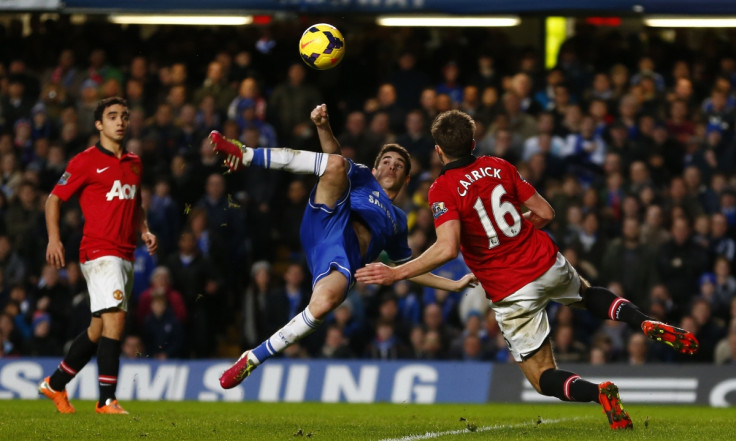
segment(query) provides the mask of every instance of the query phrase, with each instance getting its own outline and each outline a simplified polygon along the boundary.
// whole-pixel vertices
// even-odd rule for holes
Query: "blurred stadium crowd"
[[[63,15],[59,20],[31,20],[32,33],[24,37],[17,21],[0,30],[0,356],[61,355],[67,343],[88,325],[89,309],[77,259],[83,219],[75,201],[63,205],[62,231],[68,265],[60,271],[45,264],[44,202],[71,157],[96,141],[92,113],[98,99],[119,95],[127,98],[131,111],[128,149],[143,156],[145,184],[141,192],[151,228],[160,238],[160,252],[152,259],[141,246],[135,260],[136,277],[123,353],[129,357],[181,358],[232,357],[266,338],[309,302],[310,287],[299,242],[299,222],[314,179],[257,169],[226,175],[205,137],[214,128],[249,145],[320,149],[308,114],[318,104],[327,102],[333,127],[348,157],[369,165],[383,142],[399,142],[413,154],[412,182],[396,203],[409,214],[411,247],[418,255],[434,240],[433,218],[426,202],[427,187],[440,171],[428,129],[435,114],[455,107],[471,114],[477,122],[477,153],[497,155],[510,161],[553,205],[558,216],[548,231],[582,276],[634,301],[656,319],[677,324],[697,334],[702,348],[695,358],[682,358],[617,322],[602,322],[565,306],[551,308],[554,347],[559,361],[602,363],[691,362],[736,362],[736,137],[736,39],[701,30],[696,40],[685,30],[668,43],[653,33],[632,34],[581,27],[561,48],[556,68],[545,70],[535,49],[515,46],[502,31],[487,29],[438,30],[345,27],[348,51],[339,69],[309,73],[297,58],[296,43],[305,23],[278,23],[263,28],[162,28],[144,38],[140,28],[94,23],[71,25]],[[502,336],[480,292],[447,293],[402,282],[387,288],[357,285],[321,330],[288,349],[285,356],[335,358],[509,360]],[[440,274],[455,278],[468,271],[460,259],[444,265]]]

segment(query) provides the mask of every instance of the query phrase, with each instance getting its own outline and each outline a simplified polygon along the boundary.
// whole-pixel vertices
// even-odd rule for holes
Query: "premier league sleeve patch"
[[[57,185],[66,185],[71,175],[70,173],[65,171],[58,181]]]
[[[433,215],[434,218],[436,219],[440,216],[448,211],[444,203],[445,202],[436,202],[432,204],[431,208]]]

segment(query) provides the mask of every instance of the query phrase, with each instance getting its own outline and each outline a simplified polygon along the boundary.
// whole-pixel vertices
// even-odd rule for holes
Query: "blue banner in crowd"
[[[306,401],[370,403],[374,402],[413,403],[483,403],[488,402],[492,363],[464,362],[376,362],[307,360],[303,361],[273,360],[260,367],[241,385],[231,390],[223,390],[219,384],[219,376],[232,362],[223,360],[181,361],[122,360],[118,381],[117,397],[122,400],[213,401],[230,401],[299,402]],[[0,359],[0,399],[29,399],[38,397],[37,386],[40,380],[54,371],[60,360],[48,358],[18,358],[14,359]],[[96,400],[98,395],[97,367],[93,359],[66,388],[71,399]]]

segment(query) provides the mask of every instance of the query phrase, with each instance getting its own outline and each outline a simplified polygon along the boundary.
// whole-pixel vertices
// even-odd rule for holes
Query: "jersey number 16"
[[[496,224],[503,234],[507,237],[512,238],[519,234],[521,229],[521,215],[511,202],[501,202],[502,196],[506,194],[505,188],[499,184],[492,190],[490,200],[490,207]],[[497,232],[491,221],[484,205],[480,197],[478,197],[473,206],[478,214],[484,230],[489,240],[489,249],[499,245],[500,243]],[[506,213],[511,216],[513,223],[509,224],[506,219]]]

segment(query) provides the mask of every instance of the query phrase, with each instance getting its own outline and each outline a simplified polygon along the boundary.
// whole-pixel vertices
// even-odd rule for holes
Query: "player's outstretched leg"
[[[693,354],[698,351],[699,344],[695,336],[686,330],[653,320],[642,312],[639,308],[628,300],[617,296],[613,292],[601,287],[589,287],[584,292],[584,303],[586,308],[597,317],[617,321],[623,321],[636,328],[640,328],[649,338],[666,344],[683,354]]]
[[[599,385],[599,395],[598,400],[602,407],[604,412],[608,418],[611,429],[633,429],[633,423],[627,412],[624,409],[620,399],[618,387],[611,382],[604,382]]]
[[[292,344],[313,332],[324,322],[315,318],[307,307],[287,324],[275,333],[268,339],[252,350],[246,350],[236,362],[221,375],[220,382],[222,388],[227,389],[235,387],[248,377],[259,364],[276,355]]]
[[[333,271],[317,281],[308,306],[288,323],[254,349],[245,351],[237,361],[221,375],[220,380],[221,387],[228,389],[235,387],[251,374],[258,365],[283,351],[287,347],[312,333],[321,325],[328,314],[333,310],[344,300],[348,284],[348,280],[345,275],[337,271]]]
[[[651,320],[646,320],[641,324],[641,328],[645,335],[651,339],[668,345],[677,351],[684,354],[695,354],[699,347],[699,343],[695,336],[690,332],[685,330],[662,322]]]
[[[214,151],[224,157],[224,162],[230,171],[236,171],[243,167],[254,166],[261,168],[283,170],[298,174],[313,174],[317,176],[322,176],[327,166],[328,154],[284,148],[251,148],[243,145],[240,141],[226,138],[217,131],[213,131],[208,135]]]

